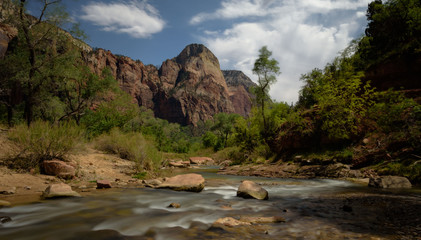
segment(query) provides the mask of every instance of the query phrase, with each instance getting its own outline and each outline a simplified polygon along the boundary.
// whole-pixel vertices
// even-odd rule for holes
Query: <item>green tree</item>
[[[217,145],[220,145],[215,149],[219,150],[219,148],[225,148],[227,144],[229,136],[233,133],[234,129],[234,125],[236,121],[236,119],[240,117],[240,116],[236,114],[232,114],[222,113],[222,112],[215,115],[214,116],[214,124],[211,129],[212,130],[216,132],[218,137]]]
[[[408,54],[419,53],[421,50],[421,2],[418,0],[389,0],[384,2],[380,0],[375,0],[368,5],[367,14],[368,25],[365,31],[366,36],[360,43],[360,47],[359,52],[368,65],[374,64],[396,54]]]
[[[258,85],[254,88],[253,92],[255,95],[257,104],[260,105],[263,122],[264,130],[267,126],[267,120],[265,114],[265,103],[270,99],[269,94],[270,86],[276,82],[276,76],[280,74],[280,69],[278,63],[275,59],[271,58],[272,52],[268,50],[266,45],[259,50],[259,56],[256,60],[254,64],[253,73],[258,76]]]
[[[61,74],[63,68],[73,62],[75,44],[70,38],[69,34],[61,29],[64,25],[71,22],[68,14],[64,11],[62,6],[59,5],[60,1],[45,0],[40,3],[40,11],[37,17],[30,16],[26,12],[25,6],[26,4],[25,0],[21,0],[15,4],[16,12],[12,24],[18,28],[18,35],[11,47],[14,50],[4,59],[2,64],[15,64],[20,68],[11,69],[16,71],[8,75],[8,87],[16,87],[21,90],[23,97],[25,119],[28,125],[33,121],[34,115],[34,107],[41,104],[39,100],[48,99],[45,95],[50,86],[54,86],[54,80],[57,80],[57,75]],[[13,95],[13,90],[8,92]],[[10,115],[14,112],[8,111]],[[10,67],[5,69],[10,71]],[[44,98],[39,96],[44,94]]]

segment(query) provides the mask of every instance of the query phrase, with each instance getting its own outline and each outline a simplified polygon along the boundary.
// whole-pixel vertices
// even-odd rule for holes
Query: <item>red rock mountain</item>
[[[164,61],[159,71],[155,66],[145,65],[141,62],[133,60],[127,57],[115,55],[108,51],[101,49],[93,51],[86,56],[86,60],[91,69],[98,74],[107,66],[110,70],[122,89],[131,95],[138,104],[154,110],[155,116],[185,125],[196,124],[200,121],[211,119],[213,115],[220,112],[237,113],[246,116],[251,110],[251,98],[248,91],[251,80],[239,71],[230,74],[226,73],[228,84],[220,67],[218,59],[208,48],[200,44],[190,44],[177,57]]]

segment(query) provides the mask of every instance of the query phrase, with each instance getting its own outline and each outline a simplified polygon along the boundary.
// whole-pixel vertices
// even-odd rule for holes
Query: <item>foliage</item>
[[[299,106],[308,108],[310,104],[317,105],[321,123],[321,130],[325,132],[330,138],[337,139],[348,139],[353,135],[357,134],[359,124],[361,123],[361,119],[365,117],[367,107],[372,104],[370,97],[374,90],[370,87],[369,83],[362,83],[363,73],[355,70],[352,57],[347,57],[345,51],[341,57],[336,58],[332,63],[328,64],[323,71],[319,69],[315,69],[311,72],[302,76],[302,80],[306,83],[300,93],[300,97]]]
[[[113,128],[109,133],[99,136],[95,141],[95,145],[97,149],[110,153],[117,154],[121,158],[133,161],[137,164],[137,169],[140,173],[145,170],[157,170],[161,164],[162,160],[162,156],[155,147],[153,143],[145,139],[142,134],[133,132],[125,133],[121,132],[118,128]]]
[[[261,108],[261,117],[262,115],[264,130],[267,126],[266,122],[265,109],[265,102],[270,101],[269,94],[270,86],[277,81],[275,76],[280,74],[280,69],[278,63],[274,58],[270,59],[272,52],[268,50],[266,45],[259,50],[259,56],[256,60],[254,64],[253,73],[258,76],[258,86],[252,88],[252,92],[255,96],[256,102]]]
[[[420,53],[421,49],[421,2],[418,0],[390,0],[383,2],[380,0],[375,0],[368,5],[367,15],[368,25],[365,31],[366,35],[360,43],[359,49],[359,53],[364,60],[367,66],[383,61],[392,55],[399,54],[407,54]]]
[[[124,125],[123,130],[126,131],[137,131],[143,133],[144,135],[151,136],[154,138],[157,147],[160,151],[169,152],[186,153],[190,151],[195,144],[196,140],[193,136],[189,135],[187,127],[182,127],[176,123],[170,123],[166,120],[155,118],[153,112],[147,109],[141,108],[140,112],[131,120]]]
[[[19,146],[19,153],[14,158],[15,163],[11,164],[16,168],[23,168],[27,169],[37,167],[43,160],[60,159],[64,159],[70,153],[78,149],[83,140],[83,131],[74,122],[64,122],[57,124],[53,124],[42,121],[34,121],[29,128],[26,124],[22,124],[18,125],[10,130],[9,134],[9,138]]]
[[[89,109],[86,112],[85,116],[81,119],[81,123],[84,125],[87,130],[89,137],[94,137],[100,135],[100,134],[109,132],[113,128],[117,127],[121,128],[131,120],[138,114],[138,107],[132,101],[131,97],[127,94],[122,92],[118,92],[116,96],[112,97],[115,99],[101,102],[97,108],[93,110]]]
[[[399,141],[403,140],[409,144],[412,147],[416,149],[421,149],[421,106],[412,99],[406,98],[401,92],[390,90],[385,92],[377,92],[373,97],[375,104],[368,109],[369,117],[367,120],[374,124],[374,131],[381,132],[387,134],[390,142]]]

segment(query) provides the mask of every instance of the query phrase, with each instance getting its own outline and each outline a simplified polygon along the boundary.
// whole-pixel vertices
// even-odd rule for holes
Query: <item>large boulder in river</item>
[[[45,161],[43,162],[43,166],[45,174],[50,175],[56,176],[60,178],[67,179],[71,179],[75,177],[76,172],[74,167],[67,163],[63,161],[59,160],[48,160],[50,161]]]
[[[73,191],[69,185],[62,183],[58,183],[60,184],[53,184],[48,186],[43,193],[42,196],[45,199],[57,198],[68,197],[80,197],[80,196],[77,192]]]
[[[177,191],[182,191],[199,192],[203,190],[204,186],[205,179],[199,174],[196,174],[193,173],[189,174],[184,174],[165,179],[165,181],[156,188],[166,188],[171,189]]]
[[[237,191],[237,196],[239,197],[248,198],[252,198],[260,200],[267,200],[268,198],[268,193],[266,190],[256,183],[251,181],[245,180],[240,184],[240,185]]]
[[[411,188],[412,186],[410,182],[406,177],[394,176],[382,176],[378,177],[373,177],[369,179],[369,184],[367,185],[371,187],[382,188]]]

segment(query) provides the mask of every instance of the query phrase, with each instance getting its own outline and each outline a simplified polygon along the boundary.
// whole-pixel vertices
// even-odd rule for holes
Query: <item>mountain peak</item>
[[[219,67],[219,62],[217,58],[205,45],[201,44],[191,44],[187,46],[186,46],[180,54],[175,59],[177,63],[181,64],[185,64],[189,59],[197,57],[199,58],[206,59],[210,61],[214,64]]]

